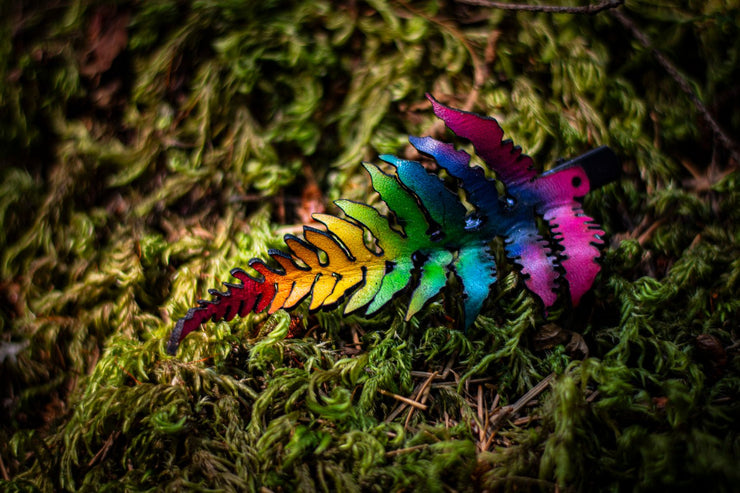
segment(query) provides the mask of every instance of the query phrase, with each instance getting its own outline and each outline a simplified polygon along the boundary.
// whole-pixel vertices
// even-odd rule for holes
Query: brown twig
[[[425,403],[427,398],[429,394],[429,390],[431,387],[431,383],[439,374],[435,371],[424,381],[417,395],[417,399],[422,403]],[[421,399],[418,397],[421,396]]]
[[[505,406],[499,409],[488,421],[486,428],[493,427],[492,431],[485,442],[480,446],[482,451],[488,450],[492,443],[497,432],[507,417],[514,415],[530,402],[548,387],[557,374],[551,373],[526,393],[512,405]],[[494,401],[494,410],[498,403],[498,394]]]
[[[495,427],[499,424],[508,416],[515,414],[548,387],[550,383],[555,377],[555,373],[551,373],[526,393],[512,405],[502,407],[498,413],[494,417],[491,421],[495,429]]]
[[[556,374],[553,372],[546,377],[531,389],[523,396],[512,405],[512,413],[516,413],[520,410],[549,386],[550,382],[555,378]]]
[[[412,446],[406,448],[393,450],[385,453],[386,457],[391,457],[397,455],[427,448],[430,444],[422,444],[418,445]]]
[[[116,357],[115,363],[120,369],[136,382],[137,385],[141,385],[141,382],[130,372],[120,364],[118,362]]]
[[[531,423],[533,421],[541,419],[541,417],[536,415],[528,415],[523,417],[522,417],[515,420],[511,423],[515,426],[520,426]]]
[[[477,393],[477,409],[478,419],[480,423],[479,430],[478,445],[479,451],[482,451],[481,447],[485,440],[490,416],[487,408],[484,404],[483,395],[483,386],[478,384]]]
[[[459,351],[455,350],[452,355],[450,359],[447,363],[441,375],[441,380],[446,380],[458,355]]]
[[[120,431],[115,431],[110,434],[108,438],[101,448],[92,459],[88,462],[87,466],[91,467],[98,461],[102,462],[105,457],[112,446],[114,441],[120,436]]]
[[[419,389],[416,393],[415,397],[415,401],[418,401],[421,405],[425,405],[429,395],[429,391],[431,383],[437,376],[437,372],[435,371],[425,380]],[[404,428],[407,428],[409,424],[415,410],[415,409],[411,407],[405,421]]]
[[[456,0],[459,3],[494,8],[503,10],[554,13],[577,14],[584,14],[591,15],[596,14],[602,11],[615,8],[623,4],[625,0],[607,0],[594,4],[583,6],[575,6],[571,7],[567,6],[533,5],[525,4],[515,4],[504,2],[500,2],[485,0]]]
[[[612,10],[611,15],[621,23],[644,48],[650,51],[653,57],[673,79],[679,86],[683,92],[687,94],[723,146],[729,151],[736,163],[740,163],[740,153],[738,150],[740,147],[720,126],[711,114],[696,92],[692,88],[687,79],[682,75],[674,64],[660,51],[653,46],[650,38],[634,24],[635,23],[619,10]]]
[[[637,238],[638,243],[642,248],[648,242],[654,233],[665,221],[663,218],[657,220],[653,223],[641,234]]]
[[[703,174],[685,158],[680,161],[686,170],[687,169],[692,176],[692,178],[683,181],[684,186],[697,192],[707,192],[711,191],[713,186],[726,177],[735,171],[736,166],[728,166],[726,170],[721,171],[717,170],[716,161],[713,159],[707,171]]]
[[[379,389],[378,392],[384,395],[392,397],[399,401],[419,409],[422,410],[426,410],[429,408],[426,405],[409,398],[387,391],[383,389]]]
[[[497,429],[493,429],[490,435],[481,447],[481,451],[487,451],[490,447],[497,433]],[[491,411],[495,410],[498,406],[500,399],[500,394],[497,393],[491,406]],[[487,409],[486,431],[490,425],[491,421],[490,419],[491,415]]]
[[[384,422],[386,423],[390,423],[394,421],[408,406],[408,405],[404,403],[400,403],[385,419]]]
[[[6,481],[10,481],[10,478],[5,467],[4,463],[2,459],[2,457],[0,454],[0,473],[2,474],[2,478]]]

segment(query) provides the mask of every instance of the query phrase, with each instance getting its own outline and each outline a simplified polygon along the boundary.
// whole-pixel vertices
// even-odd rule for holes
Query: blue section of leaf
[[[457,258],[453,264],[455,271],[463,286],[465,313],[464,325],[467,330],[479,313],[485,300],[488,296],[491,286],[497,281],[495,261],[486,243],[480,243],[464,246],[459,250]]]
[[[465,217],[467,212],[457,196],[449,190],[437,176],[430,175],[420,163],[401,159],[391,155],[381,155],[380,158],[397,168],[398,177],[404,185],[416,194],[429,214],[430,218],[439,225],[441,233],[449,237],[459,237],[465,234]]]

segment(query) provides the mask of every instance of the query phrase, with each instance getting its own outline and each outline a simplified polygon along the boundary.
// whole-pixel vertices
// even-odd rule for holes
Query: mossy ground
[[[740,201],[738,164],[676,82],[608,11],[591,16],[501,11],[450,2],[215,1],[99,2],[4,2],[0,24],[0,256],[0,370],[1,374],[0,485],[4,490],[369,490],[467,491],[494,490],[734,490],[740,480],[740,359],[738,353],[740,270]],[[564,302],[546,317],[498,246],[499,279],[482,315],[467,333],[459,331],[456,286],[408,323],[403,322],[403,296],[373,319],[301,310],[210,325],[186,339],[176,359],[165,355],[165,342],[174,320],[226,278],[230,269],[281,245],[281,236],[339,198],[367,199],[371,186],[359,163],[386,151],[410,157],[406,135],[444,134],[423,97],[427,91],[449,104],[498,117],[508,135],[544,167],[604,143],[624,159],[624,179],[588,197],[585,210],[605,226],[609,241],[594,289],[576,311]],[[679,68],[728,135],[740,135],[739,100],[740,7],[737,2],[639,2],[620,7]],[[549,376],[540,395],[514,403]]]

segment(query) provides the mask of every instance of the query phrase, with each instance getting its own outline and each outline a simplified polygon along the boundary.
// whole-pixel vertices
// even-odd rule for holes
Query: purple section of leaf
[[[431,137],[409,137],[410,143],[418,150],[433,157],[440,166],[445,169],[453,176],[461,180],[463,188],[466,192],[469,201],[482,213],[488,215],[499,215],[499,207],[498,194],[494,182],[486,178],[483,170],[478,166],[473,167],[469,165],[470,157],[467,152],[455,149],[453,145],[441,142]]]
[[[556,293],[558,273],[555,268],[555,258],[552,254],[547,242],[542,238],[537,230],[536,226],[533,222],[528,224],[523,224],[512,231],[506,240],[506,252],[508,257],[521,266],[521,273],[526,276],[525,281],[526,286],[542,300],[546,309],[556,302]]]

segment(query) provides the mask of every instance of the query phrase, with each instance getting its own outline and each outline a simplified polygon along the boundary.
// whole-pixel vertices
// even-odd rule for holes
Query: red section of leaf
[[[167,348],[168,353],[174,355],[181,341],[191,332],[195,330],[203,323],[209,320],[217,321],[221,320],[230,321],[238,314],[241,318],[252,311],[258,312],[263,310],[275,296],[275,285],[271,282],[261,281],[251,277],[244,270],[236,268],[230,272],[233,276],[242,281],[241,285],[225,283],[228,289],[225,293],[214,290],[209,290],[214,300],[199,300],[199,307],[190,309],[184,318],[179,319],[171,335]]]

